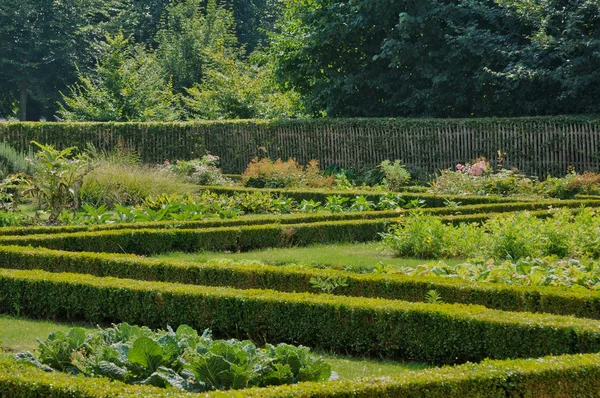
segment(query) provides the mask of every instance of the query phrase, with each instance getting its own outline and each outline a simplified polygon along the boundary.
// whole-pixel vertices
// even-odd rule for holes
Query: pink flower
[[[465,166],[464,165],[459,163],[455,167],[458,172],[463,172],[465,168]]]
[[[480,176],[486,171],[487,167],[487,166],[486,162],[482,160],[474,164],[470,167],[468,171],[470,175],[475,176]]]

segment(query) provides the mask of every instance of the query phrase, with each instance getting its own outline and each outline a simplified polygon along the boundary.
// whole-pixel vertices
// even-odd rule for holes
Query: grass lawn
[[[347,267],[353,270],[370,270],[378,263],[391,266],[406,266],[413,267],[431,260],[410,259],[393,257],[392,252],[384,248],[380,242],[364,243],[322,244],[305,247],[283,248],[271,248],[240,253],[218,252],[182,253],[170,253],[158,255],[154,258],[196,262],[203,262],[210,259],[225,258],[236,260],[258,260],[272,265],[299,264],[319,265],[342,269]],[[458,264],[462,260],[448,259],[444,261],[449,264]]]
[[[9,359],[16,353],[22,351],[29,351],[34,352],[38,345],[36,338],[46,339],[51,332],[58,331],[66,332],[72,327],[80,327],[88,331],[93,331],[96,326],[89,324],[69,324],[25,319],[10,316],[0,315],[0,360]],[[314,353],[323,356],[331,364],[332,370],[337,372],[340,377],[344,379],[368,376],[383,376],[405,371],[425,369],[428,365],[420,363],[384,361],[330,355],[326,353],[318,351]]]

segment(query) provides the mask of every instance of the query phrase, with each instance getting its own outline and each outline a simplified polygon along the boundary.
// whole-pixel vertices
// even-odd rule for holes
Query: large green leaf
[[[154,372],[158,367],[162,365],[164,359],[163,356],[163,351],[158,343],[146,336],[144,336],[137,338],[128,352],[128,358],[130,362],[141,366],[150,372]]]

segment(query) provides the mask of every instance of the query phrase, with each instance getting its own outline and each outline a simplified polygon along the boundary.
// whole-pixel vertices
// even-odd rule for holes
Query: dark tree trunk
[[[28,90],[28,86],[27,81],[21,80],[19,83],[20,94],[19,113],[19,117],[20,121],[26,121],[27,119],[27,108]]]

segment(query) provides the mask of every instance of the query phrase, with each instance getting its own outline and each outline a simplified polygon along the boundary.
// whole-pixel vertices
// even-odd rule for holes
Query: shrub
[[[463,195],[465,194],[482,195],[525,195],[534,193],[536,187],[537,179],[528,177],[520,173],[515,169],[510,170],[502,169],[494,173],[493,168],[485,158],[478,158],[474,162],[465,164],[457,164],[454,171],[447,169],[440,172],[435,181],[432,182],[432,190],[437,193]]]
[[[224,177],[221,171],[217,166],[218,165],[219,157],[208,154],[199,159],[194,159],[187,161],[178,160],[174,163],[166,162],[162,165],[164,169],[181,176],[185,176],[191,183],[202,185],[213,185],[217,186],[224,185],[231,185],[232,181],[229,179]]]
[[[27,156],[32,157],[33,155],[31,152],[27,154],[16,150],[8,143],[3,140],[0,144],[0,177],[5,177],[11,174],[20,173],[31,174],[32,170],[32,164],[27,161]]]
[[[551,210],[544,215],[552,216],[543,220],[540,213],[533,214],[526,211],[481,217],[481,221],[485,221],[482,226],[470,225],[444,225],[439,218],[419,212],[412,212],[401,222],[387,233],[382,234],[384,243],[399,256],[410,256],[422,258],[462,257],[477,256],[517,260],[521,258],[554,255],[563,257],[572,256],[588,256],[597,257],[600,253],[600,216],[594,209],[584,208],[573,215],[566,209]],[[454,224],[466,218],[475,219],[467,214],[466,216],[454,216]]]
[[[21,315],[43,318],[83,319],[93,322],[114,321],[142,324],[152,328],[186,324],[196,329],[210,327],[221,336],[248,335],[274,343],[287,342],[364,355],[374,354],[389,358],[411,358],[423,361],[456,363],[481,360],[487,357],[493,359],[594,352],[600,351],[600,321],[544,314],[502,312],[479,306],[416,303],[370,298],[345,297],[342,301],[338,297],[324,294],[290,293],[266,290],[242,290],[220,287],[195,286],[82,275],[27,271],[0,270],[0,311],[12,314],[19,310]]]
[[[44,206],[50,210],[50,221],[55,221],[65,208],[72,205],[77,210],[79,203],[79,191],[86,175],[90,173],[93,167],[88,156],[84,153],[73,156],[76,147],[70,147],[59,151],[50,145],[45,145],[32,141],[39,149],[35,156],[29,159],[32,165],[33,171],[32,186],[29,192],[37,198],[39,207]]]
[[[382,171],[384,175],[384,179],[382,182],[392,191],[396,191],[402,186],[407,185],[411,178],[411,176],[405,165],[399,160],[392,162],[388,160],[384,160],[378,166]]]
[[[334,176],[330,176],[326,177],[318,168],[318,161],[314,160],[310,161],[306,167],[302,167],[296,160],[292,158],[285,162],[279,159],[274,162],[267,158],[260,159],[254,158],[242,175],[241,180],[244,186],[258,188],[275,188],[298,187],[312,187],[319,188],[332,186],[334,182]]]
[[[115,204],[126,205],[136,205],[142,203],[144,199],[151,195],[175,193],[185,194],[192,191],[192,187],[186,184],[183,177],[174,175],[159,168],[136,164],[125,164],[112,161],[100,160],[93,171],[84,178],[80,191],[81,201],[96,206],[105,205],[111,207]]]
[[[463,240],[474,245],[468,246],[471,250],[479,247],[480,239],[473,225],[461,225],[457,227],[444,224],[439,217],[425,214],[421,211],[412,211],[409,216],[401,220],[397,225],[390,227],[389,232],[382,233],[382,242],[398,256],[405,257],[431,258],[459,257],[473,253],[466,251]],[[474,243],[470,241],[471,236],[478,236]]]

